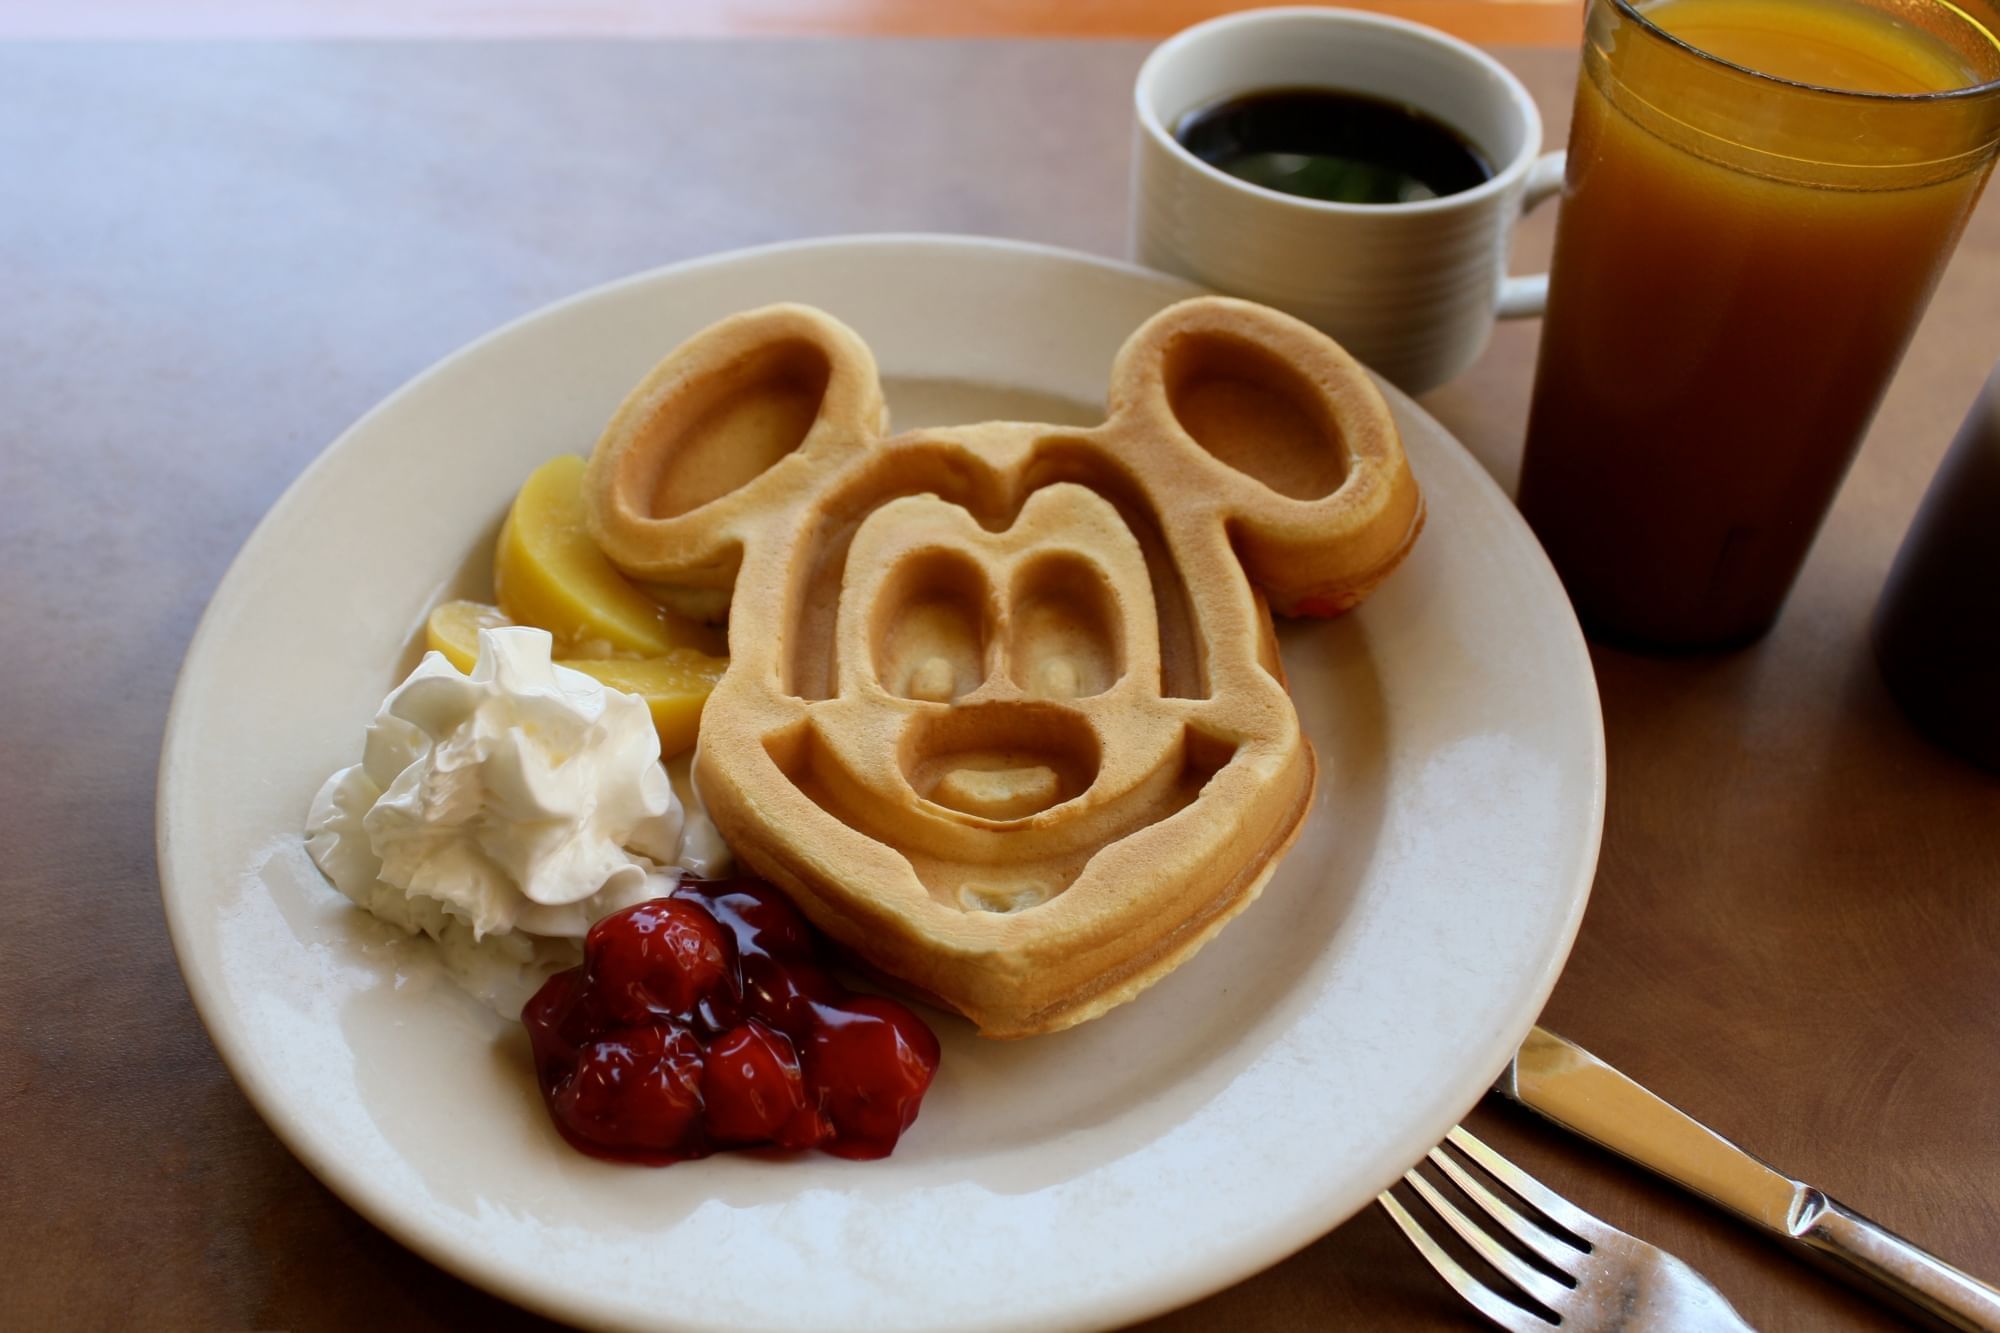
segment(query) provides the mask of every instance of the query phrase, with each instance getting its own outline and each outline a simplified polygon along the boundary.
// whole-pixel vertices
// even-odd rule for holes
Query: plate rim
[[[222,1064],[268,1129],[317,1180],[374,1226],[436,1267],[532,1312],[598,1326],[624,1326],[611,1308],[571,1304],[526,1273],[404,1216],[389,1189],[375,1187],[323,1151],[284,1105],[279,1079],[266,1077],[242,1035],[223,1020],[221,993],[197,986],[188,943],[193,899],[176,887],[176,830],[170,817],[175,775],[186,759],[183,736],[197,668],[212,654],[226,604],[249,578],[243,560],[351,439],[432,380],[520,328],[619,290],[707,270],[814,252],[923,249],[956,251],[975,258],[1009,253],[1030,260],[1086,267],[1194,296],[1206,288],[1130,262],[1043,243],[967,234],[887,232],[801,238],[701,255],[624,274],[539,305],[459,345],[416,372],[332,437],[269,505],[244,539],[214,587],[182,659],[169,703],[155,779],[155,856],[167,929],[184,986]],[[1070,1308],[1075,1322],[1096,1325],[1149,1318],[1228,1288],[1289,1257],[1367,1207],[1365,1202],[1285,1215],[1278,1242],[1208,1250],[1210,1258],[1238,1254],[1234,1263],[1190,1265],[1160,1275],[1141,1292],[1102,1292]],[[1492,1082],[1538,1015],[1568,960],[1588,902],[1602,846],[1607,768],[1601,701],[1586,642],[1572,614],[1564,637],[1588,687],[1590,799],[1575,881],[1567,887],[1560,939],[1527,993],[1526,1019],[1501,1025],[1511,1034],[1480,1086]],[[1511,511],[1513,502],[1450,430],[1434,422],[1449,446],[1465,454],[1479,488],[1492,491]],[[1435,420],[1408,396],[1384,384],[1384,391],[1399,408]],[[998,1317],[957,1328],[1009,1328],[1030,1326]],[[1531,548],[1560,592],[1558,578],[1535,542]],[[1379,1189],[1401,1177],[1403,1167],[1385,1168]],[[677,1327],[738,1328],[737,1323],[682,1324]]]

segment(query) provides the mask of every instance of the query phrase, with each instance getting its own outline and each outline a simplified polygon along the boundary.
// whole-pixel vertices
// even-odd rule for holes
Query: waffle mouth
[[[1096,781],[1101,759],[1099,740],[1086,718],[1071,709],[1038,701],[1010,701],[918,713],[911,718],[900,750],[904,775],[918,798],[944,810],[988,825],[1014,824],[1083,796]]]

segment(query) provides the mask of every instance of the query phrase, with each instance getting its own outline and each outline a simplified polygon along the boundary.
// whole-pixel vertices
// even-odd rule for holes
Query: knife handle
[[[1941,1327],[1981,1333],[2000,1333],[2000,1290],[1977,1279],[1816,1190],[1818,1210],[1807,1205],[1793,1234],[1817,1253],[1867,1277],[1908,1304],[1914,1312]]]

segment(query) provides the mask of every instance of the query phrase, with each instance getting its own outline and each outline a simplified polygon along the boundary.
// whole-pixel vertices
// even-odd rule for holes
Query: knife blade
[[[1853,1279],[1872,1294],[1892,1296],[1905,1310],[1944,1327],[2000,1333],[2000,1290],[1959,1270],[1741,1148],[1575,1044],[1540,1027],[1533,1028],[1494,1086],[1498,1093],[1708,1199]]]

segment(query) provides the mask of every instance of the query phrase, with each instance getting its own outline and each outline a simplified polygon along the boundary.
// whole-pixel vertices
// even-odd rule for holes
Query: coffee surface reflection
[[[1197,158],[1253,185],[1310,199],[1351,204],[1399,204],[1443,197],[1473,188],[1491,178],[1494,170],[1482,151],[1453,127],[1411,106],[1358,93],[1322,88],[1277,88],[1235,96],[1192,110],[1174,128],[1175,139]]]

